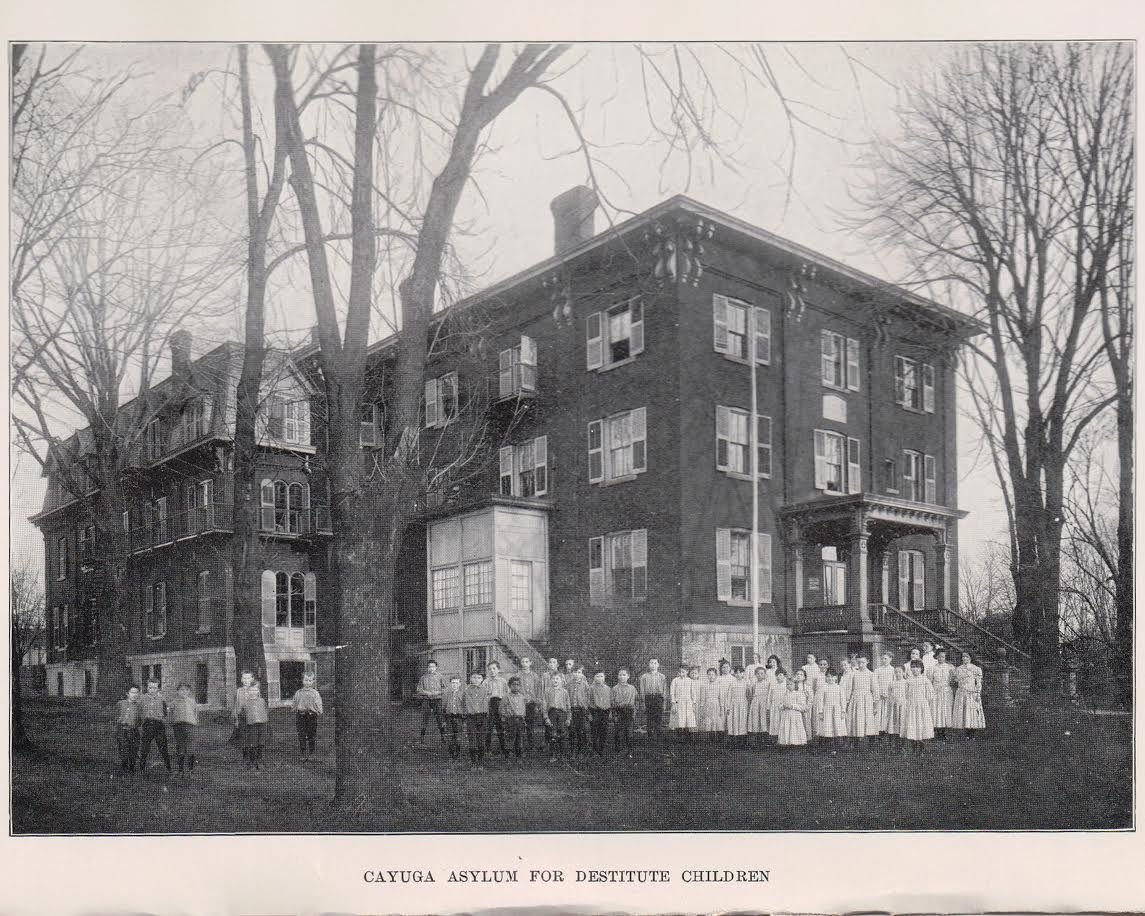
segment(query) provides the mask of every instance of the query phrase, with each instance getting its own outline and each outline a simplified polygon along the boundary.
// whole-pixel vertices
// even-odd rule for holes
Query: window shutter
[[[588,446],[589,482],[599,482],[603,480],[603,421],[597,420],[588,423]]]
[[[757,533],[757,564],[758,574],[759,602],[766,604],[772,602],[772,554],[771,535],[761,532]]]
[[[923,458],[924,466],[924,476],[925,480],[924,491],[924,501],[931,504],[937,503],[936,484],[936,465],[934,456],[927,454]]]
[[[639,529],[631,531],[632,593],[632,597],[637,598],[645,597],[647,593],[647,529]]]
[[[928,413],[935,413],[935,372],[933,364],[923,364],[922,370],[923,402],[924,411]]]
[[[262,479],[260,487],[260,528],[265,531],[273,531],[275,526],[274,485],[270,479]]]
[[[835,361],[835,339],[833,334],[824,329],[821,333],[821,382],[832,387],[835,383],[834,365]]]
[[[311,445],[310,404],[308,400],[296,401],[297,421],[298,429],[297,436],[297,440],[299,444],[307,446]]]
[[[602,368],[603,362],[602,316],[600,312],[595,312],[587,316],[586,323],[586,365],[589,370]]]
[[[522,335],[520,341],[520,365],[532,368],[527,370],[522,368],[521,373],[521,391],[536,391],[537,348],[535,340],[528,336]]]
[[[634,356],[644,351],[644,345],[643,301],[641,297],[635,297],[630,304],[630,354]]]
[[[716,352],[726,353],[728,348],[727,317],[727,297],[715,293],[713,302],[714,348]]]
[[[895,399],[895,403],[901,406],[906,406],[905,364],[904,358],[896,356],[894,363]]]
[[[847,493],[858,493],[862,492],[861,457],[861,445],[859,440],[855,438],[847,438]]]
[[[307,572],[304,577],[304,647],[313,647],[317,645],[316,632],[316,575],[312,572]]]
[[[372,447],[377,445],[377,425],[376,406],[372,404],[365,404],[362,413],[360,420],[360,446]]]
[[[506,397],[513,394],[513,380],[512,376],[513,356],[513,349],[501,350],[499,356],[499,397]]]
[[[731,597],[731,529],[725,528],[716,528],[716,562],[717,584],[717,600],[722,601],[729,601]]]
[[[717,405],[716,422],[716,464],[717,470],[727,470],[728,464],[728,445],[730,421],[729,410],[724,406]]]
[[[430,379],[425,382],[424,389],[425,413],[425,428],[434,428],[439,424],[440,415],[438,398],[439,392],[437,379]]]
[[[261,575],[261,598],[262,632],[264,645],[273,645],[275,641],[276,611],[276,580],[275,573],[270,570],[264,570]]]
[[[758,363],[770,364],[771,358],[771,314],[768,309],[757,307],[754,310],[756,349],[756,359]]]
[[[597,603],[603,598],[605,589],[604,566],[604,539],[600,537],[594,537],[589,540],[590,565],[589,570],[589,590],[590,602]]]
[[[855,391],[860,390],[860,367],[859,344],[858,340],[851,338],[847,338],[846,347],[847,376],[846,380],[848,390]]]
[[[499,463],[500,493],[504,496],[513,496],[514,484],[514,470],[513,463],[514,449],[511,445],[499,448]]]
[[[925,569],[921,553],[916,551],[911,553],[912,558],[913,582],[912,581],[913,589],[914,605],[915,609],[921,609],[925,608],[925,586],[924,577]]]
[[[211,396],[206,396],[201,399],[200,432],[201,435],[207,435],[212,429],[213,405],[213,400]]]
[[[534,439],[534,476],[536,496],[547,495],[547,436],[539,436]]]
[[[770,416],[757,415],[757,445],[759,453],[758,462],[758,472],[760,477],[770,477],[772,473],[772,420]]]
[[[826,489],[828,473],[826,461],[826,434],[821,430],[814,430],[815,489]]]
[[[155,609],[156,629],[157,635],[162,636],[166,634],[167,630],[167,605],[166,582],[158,582],[156,588],[156,605]]]
[[[632,471],[643,471],[647,469],[646,450],[646,409],[642,407],[630,412],[630,437],[632,452]]]
[[[898,554],[899,610],[912,610],[910,599],[911,577],[911,556],[909,551],[900,550]]]

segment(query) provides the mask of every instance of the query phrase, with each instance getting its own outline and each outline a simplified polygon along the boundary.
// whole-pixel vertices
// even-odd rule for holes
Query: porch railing
[[[856,628],[861,622],[861,616],[856,608],[846,605],[829,605],[825,606],[806,606],[797,609],[795,626],[796,632],[803,633],[842,631]]]
[[[535,648],[532,644],[515,630],[506,618],[498,612],[494,612],[494,618],[497,640],[519,661],[526,656],[532,660],[535,670],[542,671],[547,663],[543,656]]]

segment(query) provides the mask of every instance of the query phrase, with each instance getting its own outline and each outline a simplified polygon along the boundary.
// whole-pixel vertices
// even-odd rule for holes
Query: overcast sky
[[[588,45],[575,48],[569,59],[575,63],[556,85],[581,109],[586,137],[600,144],[598,155],[606,167],[597,174],[608,197],[619,211],[637,212],[680,192],[892,282],[903,275],[895,260],[874,250],[845,225],[840,216],[853,210],[847,188],[862,179],[861,154],[873,135],[894,136],[897,86],[939,64],[951,46],[940,44],[819,44],[767,45],[767,56],[785,95],[808,125],[794,125],[794,156],[790,125],[774,93],[746,83],[730,55],[712,45],[698,46],[724,113],[713,122],[721,148],[735,156],[734,169],[709,163],[688,173],[679,157],[663,165],[663,148],[650,143],[640,70],[631,46]],[[586,178],[585,166],[566,117],[551,97],[539,92],[526,95],[496,122],[476,174],[481,193],[467,192],[459,217],[473,231],[456,243],[470,272],[484,286],[551,255],[550,199]],[[132,65],[142,76],[135,89],[141,98],[178,91],[196,71],[236,69],[234,48],[215,44],[93,45],[83,51],[95,65],[110,72]],[[989,538],[1001,538],[1005,521],[994,477],[967,421],[960,420],[960,507],[971,513],[959,528],[964,554],[975,552]],[[33,463],[13,453],[11,500],[13,560],[43,561],[40,536],[25,519],[40,508],[44,486]],[[221,135],[234,137],[234,119],[214,81],[198,89],[185,109],[192,133],[207,146]],[[270,317],[275,329],[299,332],[313,324],[301,261],[276,288]],[[196,355],[238,333],[239,303],[236,298],[233,323],[196,339]],[[475,49],[453,46],[440,52],[448,57],[475,56]],[[256,85],[266,89],[265,74],[256,70]],[[251,58],[260,69],[263,59],[256,47]],[[748,55],[747,48],[726,47],[734,54]]]

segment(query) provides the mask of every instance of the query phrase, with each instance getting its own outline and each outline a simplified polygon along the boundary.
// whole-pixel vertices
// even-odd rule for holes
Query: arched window
[[[283,481],[274,481],[274,515],[276,531],[284,532],[288,530],[288,487]]]
[[[302,484],[294,483],[289,486],[288,494],[289,512],[289,533],[302,533],[303,510],[306,509]]]
[[[316,627],[316,577],[314,573],[306,573],[304,579],[305,613],[305,627]]]
[[[290,576],[290,626],[302,627],[304,618],[304,574],[297,572]]]
[[[289,577],[285,572],[278,572],[275,576],[275,595],[276,627],[289,627],[290,608]]]

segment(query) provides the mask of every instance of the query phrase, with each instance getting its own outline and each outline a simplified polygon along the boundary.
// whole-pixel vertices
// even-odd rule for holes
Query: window
[[[57,580],[64,580],[67,578],[68,564],[68,541],[66,536],[57,538],[57,550],[56,554],[57,566]]]
[[[282,481],[275,481],[274,486],[274,530],[284,532],[288,530],[289,510],[288,485]]]
[[[303,626],[305,601],[305,578],[302,572],[294,572],[290,577],[289,626],[297,628]]]
[[[202,705],[208,704],[209,700],[208,690],[209,684],[209,671],[207,663],[198,662],[195,668],[195,679],[194,694],[196,703]]]
[[[920,494],[920,485],[922,465],[922,454],[912,450],[903,450],[903,457],[902,482],[903,497],[911,501],[918,501]]]
[[[309,628],[316,627],[316,577],[314,573],[306,573],[304,577],[304,596],[305,602],[304,615],[304,626]]]
[[[896,495],[899,491],[897,462],[892,458],[886,458],[883,463],[884,475],[884,486],[885,492]]]
[[[149,586],[144,586],[144,601],[145,633],[149,638],[156,639],[163,637],[167,630],[167,591],[165,582],[157,582]]]
[[[303,515],[307,500],[304,495],[304,486],[299,483],[291,483],[287,491],[287,506],[288,510],[287,521],[287,530],[291,533],[297,534],[303,532]]]
[[[435,610],[458,608],[460,604],[460,571],[458,567],[453,566],[433,570],[432,575],[433,605]]]
[[[162,430],[160,420],[154,419],[147,424],[145,431],[145,453],[147,458],[152,460],[157,459],[162,455]]]
[[[212,623],[211,613],[210,571],[205,570],[198,572],[197,581],[197,630],[201,633],[210,632]]]
[[[936,468],[934,456],[927,454],[923,458],[924,464],[924,502],[931,504],[937,504],[936,476]]]
[[[734,408],[717,406],[716,425],[717,446],[716,451],[716,469],[730,473],[751,475],[749,434],[750,412]],[[760,477],[770,477],[772,472],[772,422],[770,417],[757,414],[758,470]]]
[[[737,667],[742,667],[746,668],[749,660],[748,654],[750,647],[745,645],[730,645],[730,659],[733,669]]]
[[[287,401],[281,396],[271,396],[267,401],[265,428],[268,437],[291,444],[310,445],[310,406],[308,401],[301,400]]]
[[[522,334],[518,347],[502,350],[499,355],[498,374],[498,396],[502,398],[531,394],[537,390],[537,349],[535,339]]]
[[[466,607],[488,604],[493,602],[493,568],[490,560],[465,564],[463,568],[464,603]]]
[[[359,409],[359,445],[365,447],[373,447],[379,445],[379,433],[377,419],[377,407],[373,404],[362,404]]]
[[[309,485],[305,484],[263,479],[260,486],[260,528],[264,531],[293,534],[305,533],[308,529],[307,525],[309,505]]]
[[[213,487],[213,480],[209,479],[198,482],[198,504],[200,509],[204,527],[213,527],[215,523],[214,510]]]
[[[822,551],[823,567],[823,603],[827,606],[837,606],[846,604],[846,564],[838,559],[837,549],[833,547],[824,547]]]
[[[510,591],[511,607],[513,611],[531,612],[533,607],[532,596],[532,562],[512,560],[510,564]]]
[[[754,321],[756,359],[758,363],[769,364],[771,360],[771,312],[768,308],[754,307],[748,303],[715,293],[713,302],[714,349],[731,359],[746,362],[750,359],[752,325]]]
[[[465,649],[465,677],[467,682],[473,673],[479,673],[484,676],[486,673],[488,658],[488,651],[487,647],[481,646],[476,647],[469,647]]]
[[[731,603],[748,602],[752,601],[751,582],[751,532],[746,530],[722,528],[716,528],[717,600]],[[758,539],[757,574],[759,586],[759,603],[772,603],[772,554],[770,534],[759,532]]]
[[[923,552],[915,550],[900,550],[898,554],[899,589],[899,609],[907,612],[922,610],[925,606],[925,569]]]
[[[586,365],[588,370],[604,370],[629,360],[642,352],[644,348],[643,298],[637,296],[617,304],[606,310],[592,313],[586,317]]]
[[[647,529],[611,533],[601,537],[591,538],[589,544],[590,566],[590,601],[596,605],[609,599],[641,599],[647,595]]]
[[[541,436],[517,446],[506,446],[499,449],[500,472],[500,493],[504,496],[535,497],[547,494],[547,436]]]
[[[275,626],[280,627],[288,627],[290,619],[290,576],[284,572],[276,572],[275,577]]]
[[[161,543],[166,542],[168,538],[167,523],[167,497],[163,496],[156,499],[154,503],[154,521],[156,533],[156,543]]]
[[[935,374],[933,365],[919,362],[900,356],[895,356],[895,403],[907,409],[929,413],[935,413]]]
[[[616,414],[603,420],[591,421],[588,426],[589,482],[600,482],[629,478],[647,470],[646,439],[646,408],[637,409]]]
[[[201,397],[195,399],[184,406],[180,419],[180,437],[183,443],[191,442],[200,437],[207,435],[210,429],[211,420],[212,402],[210,398]]]
[[[858,439],[846,437],[839,433],[821,430],[814,430],[815,488],[830,493],[861,493],[861,446]]]
[[[821,381],[824,386],[835,389],[856,391],[860,390],[859,345],[858,340],[824,329],[821,333]]]
[[[425,428],[445,427],[456,418],[458,410],[458,381],[456,372],[449,372],[437,378],[426,380],[424,387],[425,413]]]

